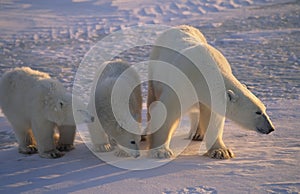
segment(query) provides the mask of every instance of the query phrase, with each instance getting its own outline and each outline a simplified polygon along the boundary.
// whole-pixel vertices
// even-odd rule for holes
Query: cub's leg
[[[206,154],[204,155],[217,159],[226,159],[233,158],[234,156],[233,152],[225,146],[225,145],[222,139],[224,125],[225,121],[225,117],[211,111],[210,109],[203,105],[201,105],[200,108],[200,131],[205,134],[204,138],[206,142],[206,147],[208,150]],[[207,131],[206,133],[204,132]]]
[[[44,158],[58,158],[63,156],[65,154],[64,153],[57,150],[54,141],[54,129],[55,125],[51,122],[45,120],[41,121],[40,120],[38,121],[33,121],[32,124],[32,130],[37,142],[38,150],[40,156]]]
[[[37,148],[36,147],[36,143],[31,129],[30,128],[25,126],[25,127],[20,124],[12,123],[14,130],[19,146],[18,151],[23,154],[33,154],[38,152]]]
[[[74,142],[76,131],[76,127],[74,126],[58,126],[59,133],[59,137],[58,142],[56,148],[60,151],[69,151],[73,149],[74,149]]]
[[[88,123],[88,127],[92,143],[93,143],[93,147],[94,151],[99,152],[109,152],[113,150],[114,148],[111,144],[109,138],[102,127],[101,126],[99,122],[100,121],[96,119],[93,123]]]

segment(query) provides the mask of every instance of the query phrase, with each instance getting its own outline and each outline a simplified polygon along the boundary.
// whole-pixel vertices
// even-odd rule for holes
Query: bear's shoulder
[[[214,60],[218,66],[221,72],[227,74],[232,74],[232,70],[230,65],[226,58],[224,56],[220,51],[208,44],[206,44],[206,48],[207,48],[211,56]]]
[[[181,25],[177,27],[175,27],[175,30],[177,30],[191,38],[198,42],[205,43],[207,43],[205,36],[196,28],[191,26],[185,25]]]
[[[168,48],[176,51],[180,51],[189,47],[200,44],[206,44],[207,42],[203,34],[197,29],[193,27],[186,25],[180,25],[182,26],[177,26],[169,29],[163,32],[158,38],[155,44],[157,46],[167,47]]]

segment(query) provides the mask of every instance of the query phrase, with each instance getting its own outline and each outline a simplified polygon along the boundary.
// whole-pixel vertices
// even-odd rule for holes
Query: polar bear
[[[90,102],[88,106],[91,113],[98,116],[94,123],[87,124],[88,126],[94,150],[98,152],[105,152],[112,151],[115,145],[117,145],[115,155],[121,157],[127,157],[131,156],[137,158],[140,154],[139,149],[140,135],[139,130],[142,118],[141,114],[142,108],[142,98],[139,75],[137,73],[128,63],[120,60],[116,60],[112,61],[108,61],[102,64],[98,74],[98,77],[93,89]],[[131,123],[135,123],[135,125],[128,125]],[[125,93],[129,94],[127,97]]]
[[[48,158],[57,158],[63,156],[65,151],[73,150],[73,144],[75,136],[75,123],[72,110],[72,95],[68,93],[61,83],[51,78],[48,74],[34,70],[28,67],[20,67],[4,73],[0,81],[0,105],[3,112],[11,124],[14,130],[19,146],[19,152],[25,154],[32,154],[38,152],[41,157]],[[92,122],[93,118],[90,114],[83,110],[78,110],[82,116],[82,121],[87,122]],[[56,141],[55,129],[58,129],[59,133],[59,139]]]
[[[181,25],[167,30],[160,35],[156,41],[151,53],[149,67],[149,76],[148,99],[147,105],[148,109],[148,116],[149,125],[147,130],[150,134],[150,147],[152,157],[159,158],[167,158],[172,157],[173,153],[169,146],[172,135],[178,125],[181,112],[186,112],[195,109],[201,114],[190,113],[192,126],[197,128],[191,136],[194,140],[202,140],[205,136],[207,151],[206,155],[212,158],[222,159],[226,159],[234,157],[233,152],[225,146],[222,137],[225,117],[230,119],[244,128],[256,131],[260,133],[267,134],[274,131],[274,127],[267,114],[265,105],[243,85],[237,79],[232,73],[230,65],[224,56],[216,49],[208,44],[202,33],[197,29],[191,26]],[[189,93],[182,91],[190,85],[183,83],[183,79],[179,78],[181,72],[189,82],[193,85],[197,99],[190,106],[184,105],[180,105],[182,99],[185,99],[184,103],[189,102]],[[159,100],[164,106],[167,112],[165,121],[160,124],[160,118],[164,116],[163,111],[159,111],[159,103],[154,103]]]

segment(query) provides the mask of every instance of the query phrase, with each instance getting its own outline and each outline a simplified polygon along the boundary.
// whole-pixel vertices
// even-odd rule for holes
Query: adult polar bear
[[[68,93],[61,83],[51,78],[48,74],[34,70],[28,67],[24,67],[20,68],[16,68],[7,72],[1,77],[0,84],[0,104],[3,112],[13,127],[19,146],[19,152],[25,154],[32,154],[38,152],[41,157],[50,158],[57,158],[64,155],[63,151],[68,151],[72,149],[75,136],[75,123],[72,110],[72,95]],[[79,111],[78,118],[77,120],[83,122],[93,122],[93,117],[84,110],[77,107],[77,111]],[[54,130],[56,126],[59,131],[59,137],[57,145],[54,138]],[[81,104],[76,102],[77,106]]]
[[[216,49],[209,45],[200,31],[193,27],[182,25],[167,30],[159,36],[152,50],[149,66],[148,111],[149,121],[148,132],[150,132],[150,147],[152,157],[161,158],[170,158],[173,154],[169,147],[170,141],[173,133],[179,123],[180,115],[193,107],[199,109],[200,113],[200,117],[191,116],[192,125],[198,127],[194,135],[194,139],[201,140],[205,134],[207,154],[210,158],[226,159],[234,157],[232,151],[225,146],[222,139],[225,117],[229,118],[245,128],[267,134],[275,130],[266,112],[266,109],[262,102],[247,89],[244,85],[240,83],[232,73],[230,65],[223,55]],[[183,83],[186,77],[194,89],[186,90],[184,88],[191,88],[189,84]],[[163,102],[165,109],[160,109]],[[162,122],[160,119],[164,117],[167,118]],[[191,98],[196,95],[196,100]],[[154,103],[159,100],[161,103]],[[194,92],[195,95],[189,94]]]

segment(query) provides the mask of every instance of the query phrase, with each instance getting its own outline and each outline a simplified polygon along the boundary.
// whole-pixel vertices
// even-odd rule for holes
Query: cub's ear
[[[233,103],[238,101],[239,97],[235,92],[231,90],[227,90],[227,92],[228,98],[230,102],[234,102]]]

